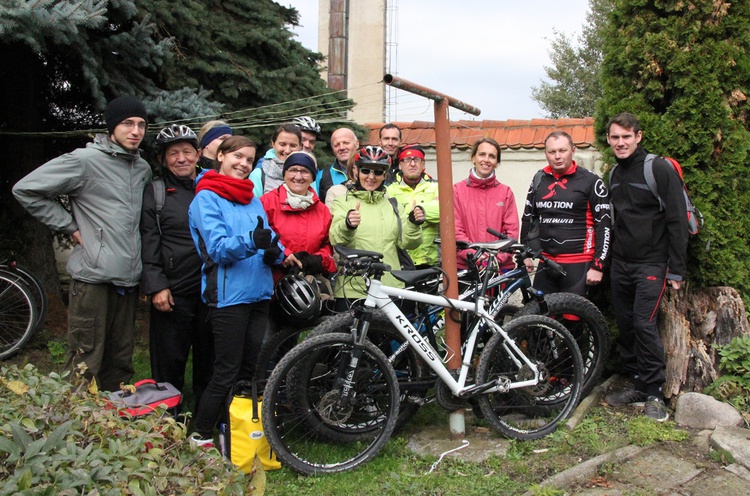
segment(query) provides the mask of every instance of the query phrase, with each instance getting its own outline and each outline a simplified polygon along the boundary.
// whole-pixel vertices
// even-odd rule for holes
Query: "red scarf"
[[[220,174],[213,170],[208,170],[201,178],[196,187],[196,193],[203,190],[208,190],[213,192],[227,200],[245,205],[250,203],[253,197],[253,191],[254,185],[252,181],[248,179],[239,179],[225,175]]]

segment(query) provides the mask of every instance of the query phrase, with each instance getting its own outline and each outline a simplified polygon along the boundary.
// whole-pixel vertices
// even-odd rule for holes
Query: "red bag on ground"
[[[120,416],[124,417],[128,416],[137,417],[149,414],[155,411],[160,405],[164,405],[168,410],[176,407],[180,404],[182,396],[180,391],[171,384],[166,382],[157,383],[154,379],[145,379],[134,383],[135,393],[128,391],[122,391],[114,392],[109,394],[109,400],[112,404],[112,408],[118,408]]]

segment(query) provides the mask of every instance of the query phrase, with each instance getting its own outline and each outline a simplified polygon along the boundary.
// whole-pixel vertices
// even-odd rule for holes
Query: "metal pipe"
[[[444,94],[390,74],[385,74],[383,80],[387,84],[395,87],[424,97],[435,101],[446,100],[451,107],[476,116],[480,115],[481,110],[471,105]]]

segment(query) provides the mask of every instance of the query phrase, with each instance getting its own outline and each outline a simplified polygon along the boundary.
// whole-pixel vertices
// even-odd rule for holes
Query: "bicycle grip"
[[[486,229],[488,233],[499,238],[500,239],[506,239],[507,235],[500,232],[490,227]]]
[[[543,259],[547,269],[552,271],[564,277],[568,274],[566,272],[561,265],[554,261],[544,257]]]

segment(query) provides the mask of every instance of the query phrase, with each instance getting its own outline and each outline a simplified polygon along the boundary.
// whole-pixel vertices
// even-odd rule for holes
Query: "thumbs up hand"
[[[257,249],[266,249],[270,247],[272,240],[271,238],[272,232],[270,229],[266,229],[264,225],[264,221],[262,217],[258,214],[257,220],[257,224],[255,230],[250,233],[254,244]]]
[[[416,205],[416,201],[413,199],[412,205],[412,209],[409,215],[409,221],[417,225],[421,225],[425,220],[425,213],[422,207]]]
[[[360,205],[359,200],[356,205],[355,209],[349,211],[347,215],[347,226],[352,229],[356,229],[361,222]]]
[[[279,236],[280,235],[276,235],[273,239],[269,247],[265,249],[263,256],[263,262],[267,265],[274,265],[276,261],[280,256],[282,252],[281,248],[278,246]]]

